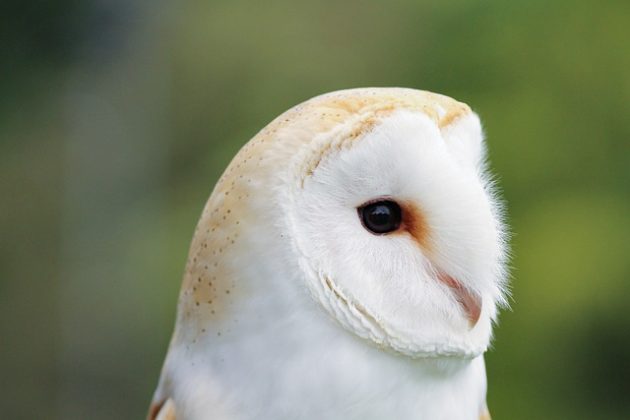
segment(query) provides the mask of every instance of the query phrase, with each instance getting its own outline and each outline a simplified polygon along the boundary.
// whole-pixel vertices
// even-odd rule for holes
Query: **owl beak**
[[[449,275],[441,272],[438,275],[438,279],[443,283],[448,286],[455,295],[456,299],[463,309],[466,314],[470,324],[471,328],[475,326],[479,319],[481,313],[482,299],[478,294],[469,290],[458,281]]]

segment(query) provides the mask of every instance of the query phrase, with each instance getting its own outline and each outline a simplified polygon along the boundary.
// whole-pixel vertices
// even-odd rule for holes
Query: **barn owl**
[[[149,413],[149,419],[472,419],[489,418],[486,406],[486,379],[483,355],[489,344],[498,309],[505,304],[506,246],[500,206],[486,168],[486,155],[480,121],[468,106],[443,95],[405,88],[366,88],[334,92],[310,99],[277,117],[240,150],[217,183],[201,215],[192,240],[179,299],[175,328]]]

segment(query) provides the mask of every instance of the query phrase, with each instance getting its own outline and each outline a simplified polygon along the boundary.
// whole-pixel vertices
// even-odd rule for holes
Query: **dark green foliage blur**
[[[609,0],[557,1],[337,1],[301,2],[187,1],[4,1],[0,9],[0,411],[2,418],[142,419],[154,388],[172,329],[179,282],[195,222],[216,180],[237,150],[270,120],[294,104],[325,91],[362,86],[406,86],[441,92],[470,104],[484,120],[491,161],[507,203],[509,223],[513,230],[512,310],[502,314],[493,349],[487,355],[490,409],[495,419],[630,419],[630,220],[630,2]]]

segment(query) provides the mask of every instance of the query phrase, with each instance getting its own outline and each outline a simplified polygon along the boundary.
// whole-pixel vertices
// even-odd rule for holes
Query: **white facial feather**
[[[503,258],[500,236],[501,228],[492,211],[492,198],[485,187],[479,163],[483,158],[481,150],[481,134],[477,118],[472,114],[463,118],[476,132],[466,133],[468,138],[455,137],[451,131],[454,144],[447,143],[436,125],[425,114],[400,111],[385,118],[353,145],[323,159],[313,173],[303,184],[293,180],[294,198],[285,210],[292,222],[293,236],[302,256],[300,262],[312,289],[323,305],[346,327],[360,336],[410,356],[476,356],[485,351],[489,342],[496,301],[501,298],[502,272],[499,268]],[[412,204],[425,217],[427,244],[420,244],[411,234],[378,236],[366,231],[357,216],[357,208],[366,202],[383,197]],[[482,316],[472,329],[449,288],[436,279],[436,269],[446,272],[482,298]],[[318,139],[324,146],[348,134],[341,129]],[[463,139],[474,145],[464,146]]]
[[[275,119],[240,151],[215,187],[195,232],[180,297],[176,327],[154,400],[155,407],[169,398],[179,418],[261,419],[296,418],[430,418],[477,419],[485,406],[485,377],[482,354],[489,344],[498,305],[503,303],[505,247],[499,209],[485,167],[485,148],[479,119],[468,107],[449,98],[427,92],[396,88],[340,91],[309,100]],[[384,198],[400,203],[404,219],[399,230],[385,235],[374,235],[363,226],[357,209],[365,203]]]

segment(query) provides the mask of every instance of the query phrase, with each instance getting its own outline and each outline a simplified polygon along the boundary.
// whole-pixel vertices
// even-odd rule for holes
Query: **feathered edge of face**
[[[504,305],[506,245],[501,211],[485,168],[485,150],[480,122],[474,113],[467,114],[441,130],[424,113],[399,110],[375,119],[375,115],[359,115],[316,138],[293,158],[288,179],[289,198],[285,203],[287,219],[304,278],[315,298],[345,328],[379,346],[413,357],[474,357],[487,350],[498,305]],[[361,212],[365,205],[381,201],[394,202],[401,210],[400,220],[395,230],[383,234],[371,232]]]

